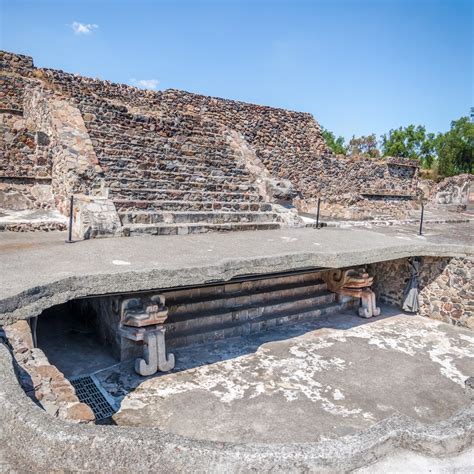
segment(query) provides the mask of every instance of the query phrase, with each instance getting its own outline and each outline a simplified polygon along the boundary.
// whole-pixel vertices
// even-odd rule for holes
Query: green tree
[[[348,153],[351,157],[380,158],[380,152],[377,146],[377,139],[375,134],[365,136],[357,137],[353,136],[349,142],[348,149]]]
[[[336,137],[334,133],[328,130],[321,126],[321,131],[322,135],[326,142],[326,143],[333,153],[338,154],[346,154],[347,150],[343,136]]]
[[[388,134],[382,135],[382,156],[388,156],[403,157],[413,159],[418,159],[423,167],[428,168],[431,166],[436,156],[436,151],[437,139],[433,133],[427,133],[424,126],[418,126],[410,125],[408,126],[390,130]]]
[[[450,176],[461,173],[473,173],[474,129],[474,123],[471,122],[468,117],[462,117],[459,119],[451,122],[451,129],[447,132],[443,134],[439,134],[436,140],[436,147],[438,155],[438,169],[440,174],[446,176]]]

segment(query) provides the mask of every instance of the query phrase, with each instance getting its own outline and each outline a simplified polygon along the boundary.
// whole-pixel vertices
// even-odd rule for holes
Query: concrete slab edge
[[[40,283],[17,294],[0,299],[0,325],[10,324],[17,320],[36,316],[49,307],[63,303],[75,298],[122,292],[122,293],[138,291],[170,288],[179,286],[194,285],[216,282],[224,282],[238,276],[253,274],[255,275],[309,268],[336,268],[353,266],[415,256],[464,257],[472,255],[472,247],[460,245],[436,245],[425,243],[394,246],[388,248],[338,253],[331,252],[292,253],[269,257],[225,260],[213,265],[194,267],[182,267],[174,269],[154,269],[137,272],[123,270],[112,273],[69,276],[55,281]]]
[[[158,469],[163,472],[225,472],[242,472],[257,471],[288,472],[314,471],[323,472],[346,472],[379,460],[398,449],[405,449],[433,456],[445,456],[457,454],[473,445],[474,406],[464,410],[448,420],[431,425],[424,425],[405,416],[395,415],[358,434],[314,443],[276,445],[223,443],[197,440],[174,435],[155,428],[143,428],[70,424],[52,417],[35,405],[22,390],[16,378],[10,352],[4,344],[0,344],[0,461],[0,467],[40,472],[45,471],[80,470],[98,472],[144,472]]]

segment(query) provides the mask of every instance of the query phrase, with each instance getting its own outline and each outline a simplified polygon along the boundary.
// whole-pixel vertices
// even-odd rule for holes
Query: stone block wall
[[[32,76],[34,68],[33,61],[32,57],[27,56],[14,53],[10,53],[5,51],[0,51],[0,71],[5,71],[17,73],[23,76]]]
[[[383,195],[415,197],[416,193],[418,174],[418,164],[412,160],[395,159],[384,161],[343,159],[331,154],[322,136],[320,127],[311,114],[291,111],[223,99],[204,96],[176,90],[167,90],[161,93],[160,108],[169,114],[176,110],[205,116],[239,132],[255,151],[257,156],[274,177],[290,180],[299,192],[302,200],[306,201],[322,196],[329,202],[345,202],[352,197],[368,192]]]
[[[467,258],[453,258],[449,262],[437,276],[428,284],[423,286],[420,296],[421,315],[430,317],[457,325],[466,327],[474,330],[474,260]]]
[[[70,95],[80,104],[85,104],[92,97],[103,99],[109,103],[123,105],[128,112],[150,114],[161,119],[193,115],[224,125],[229,131],[239,134],[274,179],[289,180],[301,198],[296,202],[302,210],[310,210],[316,198],[321,197],[337,212],[337,203],[348,207],[356,202],[369,214],[382,206],[388,214],[400,214],[413,207],[406,202],[414,199],[417,194],[418,164],[412,160],[392,159],[381,161],[343,159],[330,154],[318,124],[310,114],[199,95],[177,90],[155,91],[142,91],[132,87],[86,78],[48,69],[42,71],[45,78],[59,90]],[[395,210],[394,200],[396,200],[399,212]],[[374,203],[372,196],[377,196]]]
[[[50,185],[37,183],[32,184],[27,182],[22,183],[17,180],[0,182],[0,209],[18,210],[33,209],[53,209],[55,207]]]
[[[45,144],[51,157],[51,166],[52,188],[57,208],[67,216],[69,197],[73,194],[101,194],[104,186],[102,169],[100,167],[81,115],[78,109],[66,101],[56,96],[41,86],[33,86],[26,89],[24,101],[24,112],[27,122],[31,127],[35,126],[41,133]]]
[[[26,320],[22,320],[3,328],[5,336],[16,363],[16,370],[19,381],[28,396],[48,413],[53,416],[68,421],[79,423],[88,423],[94,421],[95,417],[89,406],[80,402],[72,385],[56,367],[50,364],[45,354],[41,349],[34,347],[32,334],[29,324]]]
[[[7,71],[0,69],[0,109],[2,113],[8,112],[20,115],[22,114],[23,106],[23,96],[25,88],[29,81],[30,80],[20,76],[13,75]]]
[[[48,147],[48,136],[36,129],[35,124],[27,124],[24,115],[24,98],[26,89],[34,82],[33,73],[34,69],[32,59],[26,56],[16,55],[0,52],[0,208],[13,210],[36,209],[51,209],[55,205],[50,191],[51,173],[51,157]],[[8,229],[25,228],[25,225],[15,224]]]
[[[473,260],[469,258],[454,258],[422,257],[420,271],[420,290],[419,299],[421,315],[468,328],[474,329],[474,307]],[[403,303],[403,292],[411,274],[410,268],[407,258],[368,265],[368,271],[374,275],[374,290],[380,301],[400,307]]]
[[[51,173],[51,160],[47,150],[47,136],[36,130],[34,123],[28,125],[24,118],[24,98],[26,89],[34,80],[16,76],[0,71],[0,138],[0,177],[25,178],[49,178]]]
[[[467,205],[469,201],[470,189],[474,180],[474,175],[470,174],[463,174],[446,178],[433,187],[431,193],[429,203],[436,206],[450,205],[465,206]]]
[[[196,182],[195,177],[206,183],[208,176],[230,176],[226,186],[253,186],[264,199],[279,199],[258,185],[259,177],[249,172],[248,161],[237,159],[240,151],[235,145],[240,140],[242,147],[254,154],[263,172],[263,182],[276,183],[277,195],[284,182],[286,200],[295,198],[293,203],[302,211],[312,211],[317,197],[324,199],[323,211],[338,217],[369,217],[380,212],[391,215],[404,213],[413,206],[418,176],[417,164],[409,162],[342,159],[331,154],[322,136],[320,127],[310,114],[205,96],[177,90],[145,91],[130,86],[73,75],[58,70],[34,68],[31,58],[0,52],[0,61],[6,76],[4,101],[8,98],[10,110],[18,106],[19,95],[32,88],[28,83],[41,84],[41,89],[49,94],[48,105],[60,100],[65,110],[78,110],[85,125],[83,137],[86,143],[91,138],[94,152],[111,188],[121,188],[118,192],[120,200],[124,192],[120,177],[126,177],[146,181],[146,189],[152,183],[149,178],[161,177],[173,185],[167,189],[183,191],[183,182]],[[74,180],[71,165],[65,165],[68,171],[54,169],[62,185],[53,189],[63,213],[67,176]],[[38,156],[37,145],[34,151],[32,136],[25,133],[12,140],[25,150],[25,163],[32,160],[27,153]],[[231,196],[200,194],[202,186],[190,190],[188,183],[186,191],[193,191],[189,196],[209,202],[211,197],[224,201]],[[176,201],[175,197],[166,192],[153,195],[155,200]],[[81,171],[84,184],[94,186],[89,168],[85,173]],[[92,194],[96,192],[79,189],[81,194]],[[233,197],[238,201],[247,199],[241,195]],[[25,82],[15,87],[15,81]],[[82,167],[80,159],[76,166]],[[235,180],[233,174],[241,175]],[[23,102],[32,102],[28,97]]]
[[[117,236],[121,235],[121,223],[114,204],[111,200],[105,197],[95,196],[76,195],[74,202],[73,238],[82,239],[86,239],[102,237]]]
[[[176,90],[167,90],[162,93],[160,107],[165,113],[170,114],[175,110],[187,113],[199,114],[225,125],[241,134],[244,138],[255,150],[258,157],[273,176],[293,181],[300,189],[301,170],[308,171],[305,167],[309,161],[329,152],[328,148],[322,136],[320,127],[311,114],[298,112],[194,94]]]

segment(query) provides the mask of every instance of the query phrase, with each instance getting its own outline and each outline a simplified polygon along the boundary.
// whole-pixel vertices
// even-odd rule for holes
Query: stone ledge
[[[106,274],[75,276],[70,276],[51,283],[29,288],[17,295],[0,300],[0,324],[9,324],[17,320],[36,316],[49,307],[66,302],[75,298],[111,293],[161,289],[226,281],[241,275],[252,274],[261,274],[304,269],[332,268],[362,265],[375,262],[416,256],[463,257],[469,253],[469,248],[461,246],[453,246],[447,250],[435,248],[429,249],[423,246],[395,251],[384,257],[375,251],[353,253],[326,257],[313,254],[289,255],[273,258],[239,259],[220,265],[212,265],[200,267],[191,267],[172,270],[152,270],[140,272],[127,272],[116,274]]]

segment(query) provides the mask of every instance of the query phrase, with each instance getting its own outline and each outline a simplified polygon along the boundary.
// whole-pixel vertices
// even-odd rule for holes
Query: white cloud
[[[159,80],[155,79],[142,79],[138,80],[133,78],[130,81],[132,85],[136,86],[137,87],[156,90],[158,85],[159,85]]]
[[[91,34],[93,30],[98,28],[98,24],[87,24],[75,21],[70,25],[69,25],[76,35],[86,35]]]

